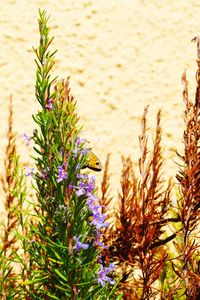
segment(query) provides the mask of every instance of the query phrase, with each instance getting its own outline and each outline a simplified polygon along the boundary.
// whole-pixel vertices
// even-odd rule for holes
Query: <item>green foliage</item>
[[[53,39],[50,34],[46,12],[39,10],[39,24],[40,42],[38,48],[34,48],[36,68],[35,96],[41,108],[33,118],[36,127],[31,138],[24,134],[27,144],[32,140],[34,152],[32,156],[36,168],[25,175],[16,152],[15,136],[12,130],[12,101],[10,103],[9,127],[5,163],[5,176],[1,176],[2,187],[5,194],[6,221],[1,235],[0,254],[0,299],[48,299],[71,300],[153,299],[158,296],[162,299],[198,299],[200,292],[200,273],[198,234],[199,227],[200,160],[199,147],[200,69],[197,72],[197,91],[194,105],[188,97],[186,74],[183,75],[185,110],[184,155],[180,157],[184,163],[177,175],[179,190],[176,207],[171,205],[171,181],[167,186],[163,183],[162,172],[163,159],[162,154],[161,139],[160,110],[157,115],[157,124],[153,150],[149,153],[147,141],[147,108],[145,108],[142,120],[142,133],[139,138],[141,153],[139,161],[139,178],[134,175],[131,157],[122,160],[121,192],[118,197],[119,209],[112,219],[114,223],[108,227],[109,205],[112,199],[109,192],[109,180],[110,176],[108,172],[109,156],[106,162],[102,185],[102,199],[98,199],[95,194],[95,178],[84,169],[101,170],[101,162],[96,168],[92,166],[91,158],[96,156],[87,148],[86,141],[81,136],[81,129],[76,112],[76,102],[70,92],[69,79],[59,80],[51,75],[56,51],[49,50]],[[35,196],[28,196],[25,178],[31,175]],[[115,265],[119,276],[114,274],[116,281],[111,278]],[[200,67],[200,49],[198,49],[199,57],[197,62]],[[197,44],[200,47],[200,37]]]
[[[81,171],[87,161],[87,151],[84,140],[79,137],[81,129],[77,124],[78,120],[76,113],[76,102],[70,94],[68,79],[57,81],[51,78],[50,72],[54,64],[54,58],[55,52],[50,52],[49,47],[53,39],[49,37],[49,29],[47,25],[46,11],[39,11],[40,44],[38,49],[34,49],[37,58],[36,63],[37,67],[36,76],[36,97],[42,108],[33,118],[37,125],[32,138],[36,155],[34,157],[36,168],[33,176],[35,183],[36,196],[37,200],[34,204],[35,215],[30,227],[31,239],[28,244],[29,260],[29,268],[26,279],[21,286],[25,298],[32,299],[98,299],[106,299],[111,290],[110,284],[105,283],[105,287],[98,283],[98,276],[100,265],[99,260],[101,248],[98,244],[100,237],[102,223],[98,229],[92,222],[95,218],[91,208],[88,203],[93,206],[98,205],[98,200],[95,196],[95,183],[94,178]],[[100,205],[96,213],[100,215]]]

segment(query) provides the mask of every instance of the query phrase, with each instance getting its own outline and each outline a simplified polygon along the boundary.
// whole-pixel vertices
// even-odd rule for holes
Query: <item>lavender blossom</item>
[[[31,136],[28,136],[24,131],[23,135],[22,135],[26,143],[24,144],[27,146],[31,145],[30,144],[30,142],[32,138]]]
[[[85,194],[86,193],[85,189],[86,185],[83,181],[80,181],[79,184],[79,186],[73,186],[77,189],[76,194],[78,196],[80,196]]]
[[[98,283],[102,285],[104,287],[106,283],[107,282],[108,282],[112,285],[116,284],[115,283],[115,280],[113,280],[108,276],[107,276],[110,272],[114,270],[114,265],[112,264],[109,265],[109,267],[104,267],[101,263],[100,265],[100,270],[98,274]]]
[[[48,166],[46,169],[43,169],[43,173],[42,171],[39,176],[40,176],[41,179],[47,179],[48,177],[49,170],[50,170]]]
[[[75,144],[75,148],[78,148],[79,146],[79,145],[83,144],[86,140],[79,137],[77,137],[77,139],[75,143],[73,144]]]
[[[106,218],[106,215],[101,213],[101,209],[102,207],[99,203],[98,197],[97,199],[92,193],[88,201],[88,206],[89,208],[92,212],[93,218],[93,222],[92,220],[91,224],[95,225],[96,229],[99,230],[101,228],[106,228],[108,227],[108,223],[106,222],[104,222]]]
[[[45,107],[47,110],[52,110],[53,108],[53,100],[52,99],[48,99],[47,101],[47,105],[46,103]]]
[[[76,190],[76,194],[78,197],[84,195],[88,197],[87,204],[88,202],[88,207],[92,214],[92,219],[91,224],[95,226],[96,230],[95,244],[100,247],[104,249],[105,245],[101,242],[101,238],[100,229],[109,227],[107,222],[105,222],[106,216],[106,215],[101,213],[102,206],[99,203],[99,199],[93,194],[91,193],[94,191],[95,187],[95,178],[94,176],[90,177],[87,175],[82,174],[78,174],[78,176],[77,176],[80,180],[78,184],[78,186],[71,186],[71,188],[75,188]]]
[[[61,164],[63,165],[57,167],[59,172],[59,174],[57,176],[56,182],[58,183],[66,179],[67,178],[67,174],[65,170],[64,171],[65,163]]]
[[[76,166],[75,170],[78,171],[76,170],[80,169],[81,165],[79,162]]]
[[[83,195],[84,194],[88,196],[91,196],[91,192],[95,189],[95,178],[93,175],[90,179],[88,176],[89,175],[82,174],[78,174],[77,176],[80,180],[78,186],[72,186],[77,190],[76,192],[77,196]]]
[[[79,146],[82,145],[85,141],[86,140],[79,137],[76,138],[78,139],[74,142],[75,148],[73,151],[73,155],[74,153],[75,155],[79,152],[81,147]]]
[[[60,149],[59,152],[59,153],[62,158],[63,153],[62,149]]]
[[[81,152],[82,155],[86,155],[88,153],[88,149],[87,148],[83,148],[81,151]]]
[[[93,208],[96,202],[97,204],[98,202],[98,198],[93,194],[92,193],[89,197],[88,201],[87,201],[89,209],[92,210],[93,210]]]
[[[91,176],[89,179],[89,181],[87,185],[87,195],[89,196],[92,191],[94,191],[95,187],[95,180],[96,180],[95,176]]]
[[[101,228],[106,228],[108,227],[108,223],[106,222],[104,222],[104,221],[106,217],[106,215],[105,214],[101,214],[100,212],[93,214],[93,222],[92,220],[91,224],[95,225],[96,229],[99,230]]]
[[[24,174],[26,177],[31,176],[35,175],[34,174],[34,168],[26,167],[27,173]]]
[[[79,196],[84,195],[85,191],[85,190],[80,188],[80,189],[76,191],[76,194],[79,198]]]
[[[78,237],[74,236],[73,239],[75,242],[75,251],[77,252],[81,250],[82,249],[88,249],[89,245],[84,243],[82,243],[80,242]]]
[[[80,179],[85,179],[85,175],[83,174],[77,174],[77,178]]]
[[[99,231],[101,230],[97,230],[96,232],[95,241],[95,245],[101,247],[102,250],[108,248],[108,246],[106,246],[102,241],[101,243],[100,239],[102,235],[103,234]]]

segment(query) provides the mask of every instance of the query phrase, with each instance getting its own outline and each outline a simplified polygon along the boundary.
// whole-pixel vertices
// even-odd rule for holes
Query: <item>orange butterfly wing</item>
[[[100,171],[102,170],[102,166],[100,161],[96,155],[91,151],[89,149],[88,154],[88,158],[87,163],[85,167],[86,167],[95,171]]]

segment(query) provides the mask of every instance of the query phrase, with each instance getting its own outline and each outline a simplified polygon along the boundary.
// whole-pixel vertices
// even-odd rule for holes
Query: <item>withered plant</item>
[[[17,218],[14,212],[15,204],[15,198],[13,194],[14,188],[15,190],[16,183],[14,179],[15,167],[14,159],[16,155],[16,136],[13,131],[13,116],[12,101],[12,97],[10,97],[9,113],[9,117],[8,122],[9,126],[7,135],[8,143],[6,147],[6,155],[4,160],[5,174],[1,176],[1,181],[3,190],[5,194],[5,208],[7,213],[7,217],[5,229],[2,241],[3,245],[2,250],[5,257],[9,249],[13,247],[13,251],[17,250],[15,245],[16,241],[16,237],[12,237],[10,236],[13,229],[17,223]]]
[[[6,149],[6,155],[4,160],[5,176],[1,175],[1,180],[3,191],[5,194],[5,200],[4,204],[6,212],[6,219],[2,236],[1,243],[1,253],[0,262],[1,268],[0,281],[1,292],[0,290],[1,299],[7,299],[6,297],[14,287],[15,286],[14,279],[12,284],[11,280],[16,275],[12,269],[10,258],[17,249],[16,242],[17,242],[16,238],[13,234],[14,229],[18,221],[14,211],[16,203],[15,202],[15,197],[13,193],[16,183],[14,179],[13,175],[15,171],[15,165],[14,158],[16,155],[15,134],[13,132],[13,117],[12,102],[12,98],[10,97],[9,113],[9,117],[8,121],[9,127],[7,135],[8,143]]]
[[[140,175],[137,179],[133,171],[133,164],[131,158],[122,158],[123,165],[121,179],[121,192],[118,197],[119,205],[119,210],[115,215],[115,223],[105,231],[105,241],[108,247],[105,251],[105,259],[113,261],[118,265],[119,269],[122,273],[121,288],[124,293],[124,299],[150,299],[155,296],[159,292],[154,283],[159,278],[161,270],[167,257],[164,244],[173,237],[165,238],[163,226],[166,225],[170,206],[170,195],[171,185],[169,181],[167,188],[162,178],[162,169],[163,161],[161,143],[161,139],[160,110],[157,115],[157,122],[156,133],[152,155],[148,154],[147,141],[147,130],[146,117],[148,109],[146,106],[142,119],[142,133],[139,139],[141,154],[139,161],[139,169]],[[105,182],[107,178],[104,173],[104,178],[102,186],[109,186]],[[108,206],[105,200],[105,196],[103,196],[104,201],[103,205]],[[105,172],[108,172],[107,167]]]
[[[8,126],[9,125],[7,136],[8,143],[6,147],[6,152],[4,162],[4,166],[5,170],[3,175],[0,176],[2,187],[5,197],[4,205],[6,213],[5,214],[5,223],[1,220],[3,225],[2,236],[1,235],[0,264],[1,269],[0,280],[0,291],[1,299],[13,299],[16,295],[16,288],[17,284],[16,275],[16,265],[12,264],[19,249],[19,242],[17,238],[16,231],[22,221],[22,204],[24,197],[25,193],[25,189],[22,177],[19,170],[19,158],[16,153],[16,135],[13,130],[13,116],[12,97],[10,97]]]
[[[200,237],[199,233],[200,207],[200,152],[199,148],[200,144],[200,49],[199,45],[200,39],[196,37],[197,42],[198,60],[197,58],[198,69],[196,74],[197,86],[196,90],[195,103],[194,103],[189,99],[188,90],[188,82],[186,78],[186,73],[185,71],[182,77],[182,81],[184,86],[183,94],[183,98],[185,105],[185,111],[184,115],[185,127],[183,139],[184,145],[184,154],[179,156],[182,161],[182,166],[177,174],[177,178],[180,184],[180,198],[178,202],[178,213],[181,225],[179,239],[174,242],[176,248],[179,255],[177,264],[173,263],[173,268],[179,280],[178,280],[175,293],[180,294],[179,289],[186,297],[186,299],[200,299],[200,290],[199,255]]]
[[[110,179],[109,166],[110,154],[108,154],[106,160],[105,164],[104,169],[103,177],[101,185],[101,194],[100,203],[102,207],[102,211],[105,212],[106,210],[107,214],[107,218],[112,217],[108,215],[109,209],[109,207],[113,198],[110,194],[111,194],[110,187]],[[105,230],[107,229],[106,227]]]

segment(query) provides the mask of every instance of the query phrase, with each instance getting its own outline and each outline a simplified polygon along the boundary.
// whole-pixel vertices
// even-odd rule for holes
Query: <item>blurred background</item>
[[[189,82],[189,97],[194,98],[196,84],[195,80],[196,64],[196,44],[191,42],[192,37],[200,34],[200,2],[195,0],[181,1],[165,0],[161,1],[153,0],[90,0],[48,0],[7,0],[1,3],[0,32],[0,85],[1,93],[0,100],[1,104],[0,115],[1,164],[5,152],[9,97],[12,93],[14,108],[14,128],[17,133],[17,139],[18,149],[24,162],[28,162],[28,155],[32,153],[32,147],[26,148],[22,136],[23,132],[31,135],[35,125],[31,117],[40,108],[34,96],[35,74],[34,54],[31,46],[37,47],[39,42],[38,23],[38,8],[45,9],[50,16],[51,34],[56,37],[52,45],[52,50],[58,49],[54,74],[62,78],[70,77],[70,84],[72,93],[77,100],[78,113],[80,117],[80,124],[84,126],[82,136],[89,141],[89,145],[104,165],[107,153],[111,153],[110,169],[112,176],[111,180],[113,193],[116,194],[119,189],[121,166],[121,155],[131,155],[137,171],[138,158],[140,154],[138,140],[141,117],[145,106],[149,104],[148,122],[150,147],[153,139],[156,122],[156,114],[158,109],[162,109],[163,144],[165,161],[164,172],[166,178],[175,175],[178,168],[176,151],[181,153],[184,123],[183,118],[184,105],[182,99],[182,88],[181,79],[182,73],[186,69]],[[93,173],[97,178],[97,183],[101,182],[102,173]]]

